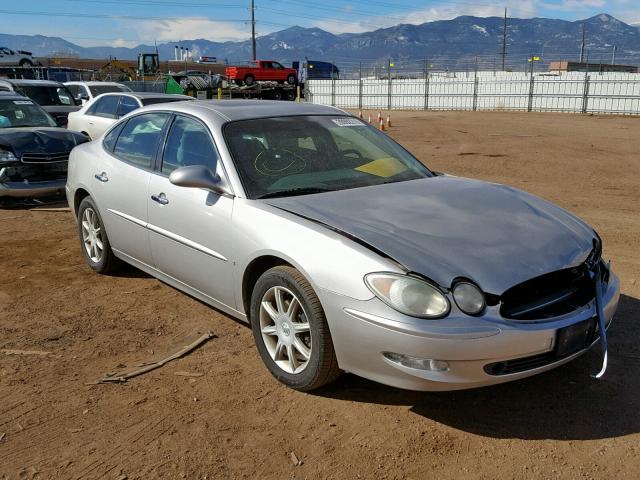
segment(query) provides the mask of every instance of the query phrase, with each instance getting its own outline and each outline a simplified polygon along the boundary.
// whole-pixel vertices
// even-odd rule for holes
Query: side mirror
[[[202,165],[192,165],[178,168],[171,173],[168,180],[175,185],[190,188],[203,188],[219,194],[225,194],[230,193],[224,181],[209,168]]]

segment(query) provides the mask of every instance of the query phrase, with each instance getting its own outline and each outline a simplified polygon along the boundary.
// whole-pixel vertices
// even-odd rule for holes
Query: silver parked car
[[[270,372],[284,384],[302,391],[320,387],[345,370],[388,385],[417,390],[451,390],[495,384],[529,376],[568,362],[602,339],[618,305],[619,280],[601,259],[601,240],[592,228],[559,207],[511,187],[434,173],[391,139],[364,122],[336,108],[307,104],[261,101],[193,101],[143,107],[117,122],[101,139],[76,147],[70,157],[67,195],[78,222],[79,237],[86,262],[98,273],[110,272],[122,260],[251,325],[259,353]]]

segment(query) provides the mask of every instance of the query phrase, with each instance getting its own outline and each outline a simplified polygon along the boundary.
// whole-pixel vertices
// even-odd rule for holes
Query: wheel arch
[[[79,206],[83,199],[90,196],[89,192],[83,188],[81,187],[76,190],[74,194],[73,211],[75,216],[77,217],[78,211]]]
[[[285,259],[275,255],[265,254],[253,259],[247,266],[244,271],[242,279],[242,303],[247,319],[250,319],[250,310],[251,296],[257,280],[268,270],[277,266],[289,266],[297,269],[297,267]]]

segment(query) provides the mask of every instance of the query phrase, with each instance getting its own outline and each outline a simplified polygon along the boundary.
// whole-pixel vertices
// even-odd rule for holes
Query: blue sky
[[[38,34],[62,37],[74,43],[85,46],[105,45],[122,46],[134,46],[140,43],[172,42],[184,39],[205,38],[216,41],[249,39],[250,32],[248,0],[22,0],[18,2],[2,1],[0,7],[0,33],[23,34]],[[257,33],[262,35],[296,25],[308,27],[316,26],[335,33],[368,31],[401,23],[417,23],[452,18],[464,14],[482,16],[501,15],[505,6],[509,9],[509,16],[524,18],[535,16],[575,20],[606,12],[628,23],[640,23],[640,0],[479,0],[317,0],[256,0]]]

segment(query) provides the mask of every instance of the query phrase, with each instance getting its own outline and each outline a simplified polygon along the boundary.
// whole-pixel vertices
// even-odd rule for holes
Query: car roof
[[[8,92],[0,91],[0,100],[29,100],[28,98],[14,92]]]
[[[184,113],[198,113],[202,116],[206,116],[215,123],[221,124],[232,121],[284,116],[323,115],[351,115],[335,107],[302,102],[263,100],[195,100],[188,102],[176,102],[169,104],[160,104],[147,106],[137,111],[162,110],[169,110]]]
[[[121,95],[132,96],[137,98],[141,100],[149,98],[173,98],[180,97],[185,100],[194,98],[186,95],[174,94],[157,93],[151,92],[132,92],[124,91],[122,92],[109,92],[99,95],[101,97],[108,96]]]
[[[51,86],[59,87],[64,85],[60,82],[53,81],[47,80],[39,80],[17,79],[12,79],[4,78],[0,80],[0,81],[8,83],[12,85],[16,85]]]
[[[122,86],[124,85],[118,82],[100,81],[70,81],[68,82],[64,82],[65,85],[85,85],[89,86],[110,85],[117,85]]]

